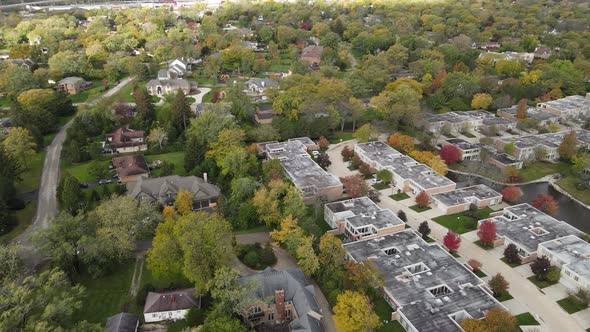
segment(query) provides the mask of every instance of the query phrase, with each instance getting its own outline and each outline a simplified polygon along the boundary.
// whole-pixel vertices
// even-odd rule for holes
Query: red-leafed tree
[[[539,194],[536,198],[532,200],[531,205],[549,215],[554,216],[559,212],[559,206],[557,202],[554,197],[548,194]]]
[[[423,207],[427,206],[430,202],[430,199],[428,195],[424,190],[417,195],[415,199],[416,203],[419,207]]]
[[[343,161],[349,161],[353,158],[354,154],[354,151],[347,146],[344,146],[344,147],[341,152],[342,158],[343,156]]]
[[[482,264],[482,263],[477,260],[473,259],[470,259],[467,263],[471,268],[473,272],[477,272],[481,270]]]
[[[459,249],[461,241],[461,239],[460,235],[451,231],[448,231],[448,232],[443,239],[443,245],[451,252],[455,252]]]
[[[494,222],[490,220],[486,220],[479,226],[477,234],[479,239],[483,244],[487,245],[491,245],[495,239],[496,237],[496,226]]]
[[[441,159],[443,159],[447,165],[451,165],[461,160],[462,154],[460,150],[454,145],[449,144],[445,144],[441,149],[440,154]]]
[[[320,136],[318,144],[321,149],[327,149],[330,144],[329,140],[325,137],[324,136]]]
[[[353,198],[364,196],[368,193],[368,186],[365,180],[359,175],[353,175],[349,176],[340,178],[341,183],[342,182],[345,189],[349,196]]]
[[[514,203],[518,202],[522,198],[523,194],[522,190],[518,187],[514,186],[506,186],[501,192],[502,195],[505,201],[512,203]]]

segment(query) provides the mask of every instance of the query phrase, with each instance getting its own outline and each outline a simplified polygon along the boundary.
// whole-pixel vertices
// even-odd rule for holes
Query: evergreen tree
[[[195,137],[191,135],[187,141],[185,147],[185,152],[184,167],[185,171],[189,172],[195,169],[199,164],[203,162],[204,158],[205,149],[200,145],[198,141]]]
[[[176,94],[173,97],[171,104],[172,121],[174,126],[179,132],[183,132],[188,126],[191,114],[191,109],[187,99],[185,95],[182,90],[178,90]]]
[[[73,176],[67,173],[66,173],[63,178],[58,188],[57,196],[61,204],[61,208],[71,214],[75,215],[81,207],[81,201],[83,194],[81,191],[79,181]]]

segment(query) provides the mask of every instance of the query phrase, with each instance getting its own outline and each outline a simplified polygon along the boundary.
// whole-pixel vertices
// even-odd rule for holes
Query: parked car
[[[109,184],[113,182],[113,180],[109,179],[103,179],[98,181],[99,185]]]

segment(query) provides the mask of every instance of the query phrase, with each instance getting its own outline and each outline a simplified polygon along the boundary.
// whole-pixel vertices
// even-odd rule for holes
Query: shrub
[[[547,274],[546,278],[549,282],[556,283],[559,281],[561,274],[561,269],[555,266],[554,266],[550,268],[548,273]]]
[[[482,266],[481,262],[478,261],[474,259],[470,259],[467,263],[471,268],[474,272],[477,272],[481,270],[481,266]]]
[[[431,232],[431,230],[429,226],[427,221],[423,221],[419,226],[418,228],[418,232],[422,235],[422,238],[426,240]]]
[[[511,264],[519,264],[521,263],[521,259],[518,253],[518,248],[512,243],[507,246],[506,247],[503,254],[507,262]]]
[[[415,200],[418,206],[420,207],[424,207],[428,205],[430,201],[428,194],[424,191],[422,191],[416,196]]]
[[[539,257],[532,263],[531,264],[531,270],[537,279],[538,280],[546,280],[551,267],[551,265],[549,259],[545,256],[541,256],[543,257]]]
[[[398,218],[400,218],[403,222],[407,222],[407,217],[404,211],[403,210],[399,210],[397,214]]]
[[[260,259],[256,251],[252,250],[253,251],[248,251],[243,258],[243,263],[251,267],[256,267],[260,265]]]
[[[508,290],[509,286],[509,284],[505,279],[500,273],[498,273],[490,279],[488,283],[491,289],[495,296],[498,296],[504,293]]]

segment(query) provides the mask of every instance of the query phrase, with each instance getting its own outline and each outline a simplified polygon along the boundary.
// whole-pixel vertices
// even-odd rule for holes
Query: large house
[[[201,303],[201,299],[194,296],[195,291],[192,287],[191,289],[183,289],[161,293],[149,292],[146,298],[144,309],[144,319],[146,323],[156,322],[169,320],[174,321],[184,319],[189,310],[193,308],[200,309]]]
[[[156,96],[160,97],[169,94],[174,94],[180,90],[186,95],[190,95],[192,91],[197,89],[197,83],[183,79],[152,79],[147,83],[146,87],[150,95]]]
[[[505,60],[522,62],[527,64],[531,64],[534,61],[535,55],[534,53],[523,52],[519,52],[507,51],[499,53],[500,52],[492,52],[488,51],[480,54],[478,58],[484,58],[489,59],[494,62],[501,60]]]
[[[336,234],[345,234],[349,239],[353,241],[371,238],[402,231],[405,227],[405,223],[390,210],[381,208],[375,204],[372,200],[367,197],[361,197],[352,199],[330,203],[324,205],[324,220],[334,229]]]
[[[464,131],[479,130],[486,132],[490,132],[494,128],[498,131],[505,131],[516,128],[516,122],[509,119],[495,117],[492,113],[480,110],[471,110],[473,111],[451,112],[437,114],[435,113],[428,113],[424,115],[424,126],[430,131],[434,133],[447,131],[453,134],[458,134]]]
[[[125,153],[143,151],[147,150],[147,145],[144,140],[145,132],[140,130],[136,130],[130,129],[128,125],[117,129],[112,133],[106,135],[106,142],[108,145],[108,150],[113,153]]]
[[[149,168],[143,156],[144,155],[131,155],[127,156],[117,157],[112,158],[112,162],[117,174],[118,178],[120,182],[125,184],[131,182],[137,181],[140,177],[147,177],[149,174]]]
[[[92,82],[86,82],[83,78],[79,77],[67,77],[57,82],[57,89],[65,92],[69,94],[78,94],[83,90],[88,88],[92,86]]]
[[[481,150],[481,146],[478,144],[471,143],[459,138],[453,138],[451,139],[447,139],[446,142],[451,145],[455,146],[461,153],[461,161],[477,160],[481,159],[480,158]]]
[[[322,320],[322,312],[315,298],[315,288],[306,278],[301,270],[292,268],[284,270],[275,270],[269,267],[255,275],[242,277],[239,282],[246,284],[250,283],[255,285],[255,300],[250,308],[250,312],[247,318],[253,325],[259,326],[264,325],[269,329],[276,328],[277,331],[318,332],[324,331]]]
[[[480,226],[484,221],[489,220],[495,223],[496,227],[497,238],[494,242],[494,246],[513,244],[517,247],[522,263],[529,263],[537,258],[538,246],[543,243],[571,235],[581,236],[582,232],[570,225],[562,221],[556,219],[525,203],[504,208],[503,210],[494,214],[488,219],[478,221]]]
[[[304,48],[303,49],[301,55],[301,60],[306,62],[309,63],[312,68],[318,68],[320,64],[321,60],[321,55],[323,51],[323,46],[322,46],[311,45]]]
[[[246,92],[253,94],[260,95],[264,94],[267,89],[272,88],[278,86],[278,82],[274,80],[267,78],[254,78],[249,80],[245,82],[246,88]]]
[[[137,332],[139,327],[140,322],[137,316],[133,314],[123,312],[116,315],[109,317],[107,320],[105,328],[106,332]]]
[[[272,122],[274,118],[274,113],[272,104],[267,104],[265,105],[257,105],[256,108],[254,115],[254,119],[257,123],[262,124],[267,124],[272,123]]]
[[[302,193],[306,203],[310,203],[314,202],[318,199],[323,199],[327,201],[334,201],[342,197],[343,186],[337,177],[321,168],[308,154],[308,150],[317,149],[317,144],[307,137],[290,139],[285,142],[275,142],[264,144],[264,151],[269,159],[278,159],[283,167],[288,177]]]
[[[487,310],[503,306],[491,296],[483,281],[452,256],[437,243],[429,244],[412,230],[405,230],[396,233],[370,239],[344,244],[348,259],[361,263],[369,261],[380,271],[384,281],[383,288],[383,296],[393,309],[391,320],[398,320],[405,330],[415,332],[422,331],[455,332],[463,331],[459,324],[466,318],[482,319]]]
[[[198,210],[215,207],[221,190],[216,186],[207,182],[203,179],[195,176],[182,177],[177,175],[168,176],[148,179],[141,177],[136,181],[127,184],[127,195],[132,197],[141,202],[156,202],[164,206],[174,204],[177,195],[180,190],[188,191],[191,195],[193,199],[193,209]]]
[[[507,144],[513,144],[514,146],[513,156],[517,159],[523,161],[536,159],[541,148],[545,155],[541,159],[548,160],[557,160],[559,157],[558,149],[563,140],[563,136],[570,131],[563,131],[558,133],[549,133],[524,136],[508,137],[504,137],[496,139],[496,148],[501,151],[504,149]],[[580,148],[590,149],[590,132],[583,129],[579,129],[575,131],[579,149]]]
[[[539,126],[545,126],[552,122],[557,123],[560,117],[551,113],[541,111],[533,107],[528,107],[527,112],[527,119],[531,119],[535,121]],[[500,117],[512,120],[517,120],[516,116],[518,105],[514,105],[508,108],[502,108],[497,110],[497,115]]]
[[[561,238],[539,244],[537,254],[539,257],[544,256],[548,257],[553,265],[561,268],[561,274],[560,283],[573,290],[582,289],[590,291],[590,243],[587,242],[574,235],[570,235]]]
[[[590,116],[590,94],[587,94],[585,97],[577,95],[569,96],[556,100],[538,103],[537,108],[542,111],[553,114],[561,118],[568,119],[586,117]]]
[[[411,192],[414,196],[423,191],[430,195],[441,192],[449,191],[456,188],[456,184],[452,181],[436,172],[426,165],[420,163],[408,156],[402,154],[385,143],[380,141],[374,141],[372,142],[356,144],[354,148],[355,155],[378,171],[385,169],[389,170],[393,175],[392,183],[394,187],[403,192]]]
[[[468,187],[456,189],[448,192],[434,194],[430,197],[432,201],[432,205],[443,211],[447,215],[469,210],[472,204],[478,208],[483,208],[502,203],[502,195],[494,190],[484,185],[481,184]]]

